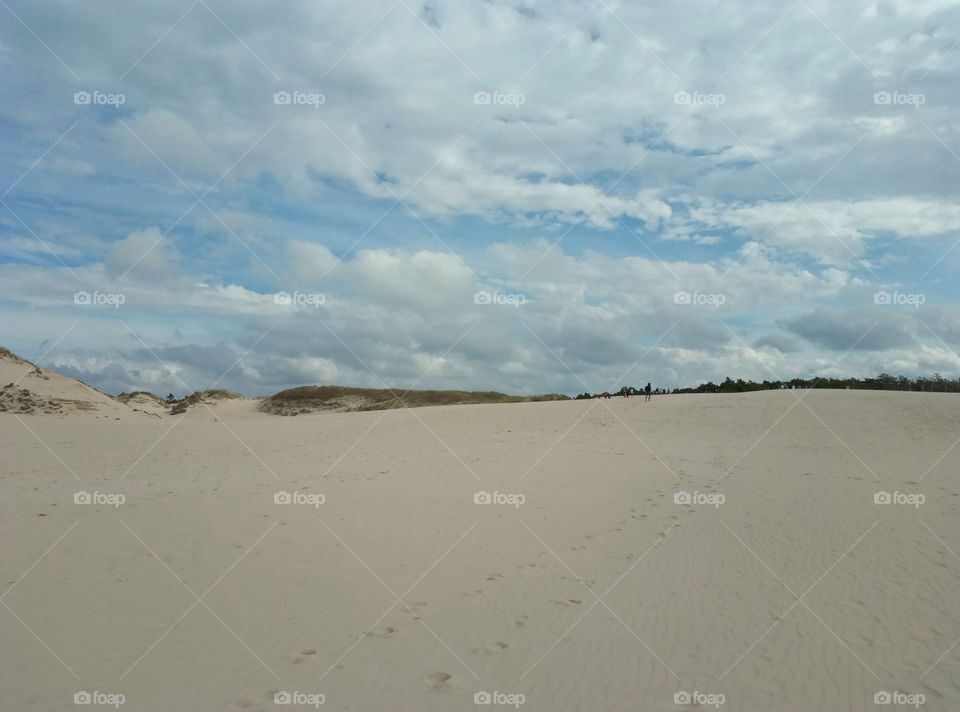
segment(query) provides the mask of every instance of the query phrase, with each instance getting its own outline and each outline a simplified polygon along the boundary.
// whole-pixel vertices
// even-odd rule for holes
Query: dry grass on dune
[[[353,412],[445,405],[514,403],[568,399],[564,395],[551,394],[528,396],[515,396],[493,391],[419,390],[398,390],[359,388],[340,386],[303,386],[282,391],[263,400],[260,405],[261,412],[279,415],[294,415],[321,410],[337,410]]]

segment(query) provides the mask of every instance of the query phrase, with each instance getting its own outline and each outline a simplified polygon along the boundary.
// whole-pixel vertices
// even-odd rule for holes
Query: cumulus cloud
[[[579,378],[607,386],[642,355],[651,378],[675,385],[727,375],[762,377],[767,367],[792,377],[820,368],[956,370],[957,318],[954,281],[960,213],[956,203],[960,59],[957,6],[936,0],[797,4],[783,7],[744,2],[651,4],[565,0],[542,7],[506,0],[472,4],[441,0],[423,6],[336,2],[208,4],[181,10],[150,0],[104,8],[73,3],[13,3],[24,23],[4,30],[0,114],[4,122],[0,276],[6,287],[2,326],[26,352],[81,321],[50,357],[96,385],[174,390],[178,375],[203,384],[251,348],[225,381],[249,393],[309,381],[412,383],[426,371],[425,384],[518,390],[581,390]],[[922,309],[873,309],[871,295],[914,280],[927,299]],[[75,310],[74,291],[123,292],[125,311]],[[122,105],[75,105],[74,92],[122,93]],[[292,304],[277,303],[279,291],[324,298]],[[833,362],[875,319],[877,323],[839,366]],[[168,365],[162,366],[120,324],[120,317]],[[476,304],[477,291],[513,298],[514,302]]]

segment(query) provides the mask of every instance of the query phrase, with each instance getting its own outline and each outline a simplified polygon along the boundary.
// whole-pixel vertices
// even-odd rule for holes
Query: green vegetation
[[[734,381],[728,377],[722,384],[704,383],[694,388],[681,388],[671,391],[675,393],[729,393],[786,388],[880,390],[939,392],[960,392],[960,379],[952,380],[943,378],[940,374],[935,374],[931,377],[921,377],[910,379],[902,375],[895,377],[886,373],[882,373],[875,378],[842,378],[820,377],[809,379],[794,379],[787,381],[745,381],[741,378]]]

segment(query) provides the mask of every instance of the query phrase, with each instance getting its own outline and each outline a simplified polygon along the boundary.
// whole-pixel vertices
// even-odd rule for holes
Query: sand
[[[274,696],[288,694],[305,709],[370,710],[683,710],[686,692],[705,710],[873,710],[876,694],[897,693],[902,709],[921,695],[926,710],[960,710],[960,446],[960,399],[953,395],[838,391],[782,391],[745,394],[440,407],[365,413],[322,413],[286,418],[260,413],[251,399],[194,408],[184,416],[149,415],[109,401],[68,414],[1,414],[0,542],[4,610],[0,610],[0,710],[74,710],[74,694],[86,692],[126,710],[280,710]],[[32,390],[75,386],[23,380]],[[876,492],[896,493],[891,504],[875,504]]]

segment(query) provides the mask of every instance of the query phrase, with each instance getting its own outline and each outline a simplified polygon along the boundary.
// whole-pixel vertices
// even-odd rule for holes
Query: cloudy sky
[[[113,393],[136,388],[180,393],[217,384],[254,396],[305,383],[493,389],[519,393],[600,390],[625,384],[690,385],[707,379],[891,373],[960,375],[960,313],[957,282],[960,250],[960,5],[932,0],[617,2],[613,0],[376,0],[349,2],[181,0],[127,3],[3,0],[0,27],[0,333],[5,347]]]

